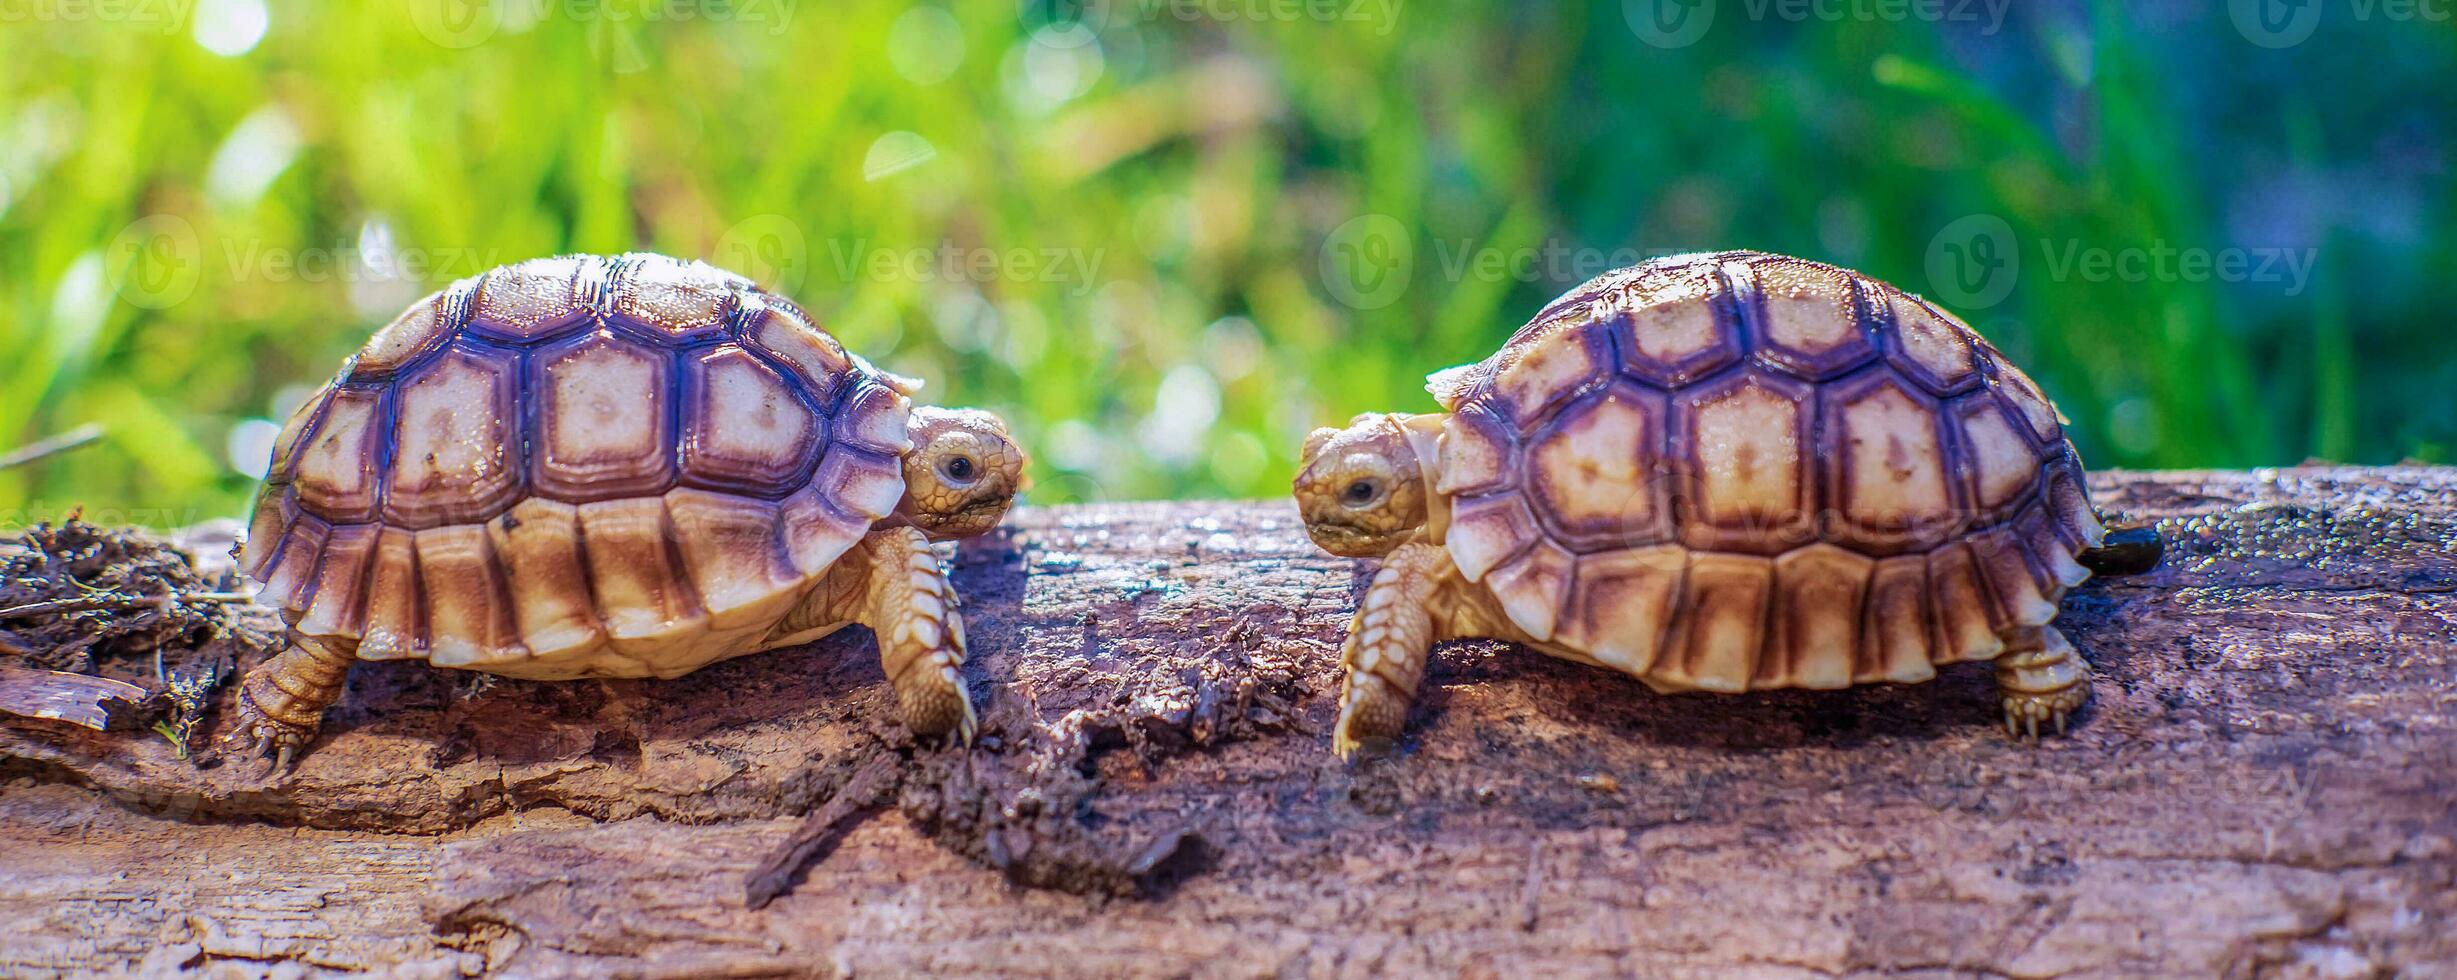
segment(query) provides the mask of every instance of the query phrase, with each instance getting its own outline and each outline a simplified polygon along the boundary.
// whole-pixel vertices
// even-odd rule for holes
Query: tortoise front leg
[[[2008,628],[2002,633],[2006,648],[1994,661],[2001,694],[2006,729],[2009,736],[2036,738],[2043,721],[2051,723],[2058,734],[2064,733],[2069,716],[2090,700],[2092,669],[2055,626]]]
[[[1443,577],[1453,570],[1447,550],[1431,544],[1411,543],[1392,550],[1375,576],[1355,614],[1342,654],[1343,683],[1332,749],[1342,759],[1350,758],[1366,738],[1398,738],[1424,675],[1432,644],[1441,638],[1432,608]]]
[[[923,533],[909,526],[871,532],[857,548],[863,579],[858,610],[848,618],[870,626],[875,633],[884,669],[896,692],[905,724],[915,733],[930,735],[949,734],[969,745],[975,735],[976,719],[960,670],[967,657],[966,638],[954,589]]]
[[[356,658],[354,644],[293,633],[288,638],[290,646],[247,673],[241,683],[232,727],[221,737],[226,750],[257,758],[272,757],[270,766],[260,774],[288,771],[297,754],[315,739],[324,711],[342,695],[349,670]]]

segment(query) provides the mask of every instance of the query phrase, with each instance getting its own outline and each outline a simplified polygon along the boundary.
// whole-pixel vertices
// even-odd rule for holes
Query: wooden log
[[[2158,522],[2170,539],[2167,564],[2147,575],[2088,583],[2065,601],[2063,628],[2098,667],[2097,701],[2070,737],[2028,746],[2001,733],[1986,664],[1959,665],[1927,685],[1733,696],[1652,694],[1633,680],[1485,642],[1442,649],[1401,754],[1347,767],[1328,754],[1336,649],[1366,569],[1312,548],[1283,501],[1034,508],[952,554],[971,629],[983,738],[969,753],[913,744],[900,731],[866,631],[725,663],[672,682],[471,683],[400,663],[361,665],[318,745],[286,783],[251,787],[228,766],[196,770],[155,737],[35,724],[0,729],[0,974],[340,970],[670,975],[963,972],[1033,975],[1825,975],[1842,973],[2423,976],[2457,969],[2457,469],[2404,468],[2098,475],[2097,498],[2119,522]],[[745,907],[744,880],[864,764],[893,757],[892,804],[821,852],[794,890],[758,911]]]

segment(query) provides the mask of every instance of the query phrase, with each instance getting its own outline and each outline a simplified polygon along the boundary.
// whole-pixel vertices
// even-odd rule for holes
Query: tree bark
[[[673,681],[490,684],[409,664],[360,664],[321,739],[286,782],[251,786],[233,764],[197,770],[157,737],[33,723],[0,729],[0,974],[318,969],[421,973],[716,975],[771,973],[1725,975],[1937,974],[2434,975],[2457,963],[2457,469],[2404,468],[2098,475],[2095,496],[2117,523],[2158,523],[2170,544],[2158,571],[2088,583],[2066,599],[2060,625],[2098,669],[2096,700],[2069,737],[2022,745],[2002,734],[1988,665],[1957,665],[1929,684],[1737,696],[1652,694],[1632,679],[1487,642],[1441,649],[1399,754],[1343,766],[1328,753],[1337,648],[1367,568],[1312,548],[1284,501],[1030,508],[952,554],[970,635],[983,738],[970,752],[915,743],[902,734],[867,631],[728,662]],[[855,774],[885,758],[895,776],[882,808],[821,847],[793,890],[753,911],[743,883]]]

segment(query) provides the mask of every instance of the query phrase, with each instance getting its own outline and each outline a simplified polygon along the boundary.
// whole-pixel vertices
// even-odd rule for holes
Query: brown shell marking
[[[1550,305],[1490,360],[1435,385],[1453,413],[1444,430],[1442,492],[1455,495],[1446,543],[1464,576],[1487,585],[1514,623],[1534,638],[1666,687],[1727,691],[1927,679],[1937,664],[1995,656],[2004,630],[2047,622],[2063,592],[2086,576],[2072,556],[2102,536],[2056,414],[2036,385],[1957,319],[1888,285],[1831,266],[1756,252],[1683,256],[1602,276]]]
[[[503,267],[428,297],[385,328],[284,428],[242,559],[302,632],[357,639],[365,659],[415,658],[521,676],[669,676],[748,648],[778,615],[900,500],[909,403],[900,381],[868,368],[792,304],[701,263],[638,255],[558,257]]]

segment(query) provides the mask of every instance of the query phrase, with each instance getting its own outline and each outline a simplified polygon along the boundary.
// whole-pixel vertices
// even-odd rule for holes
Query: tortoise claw
[[[251,710],[254,706],[243,697],[237,727],[223,740],[225,754],[240,756],[247,760],[244,778],[254,782],[277,780],[291,773],[304,749],[316,736],[315,730],[293,725]]]

